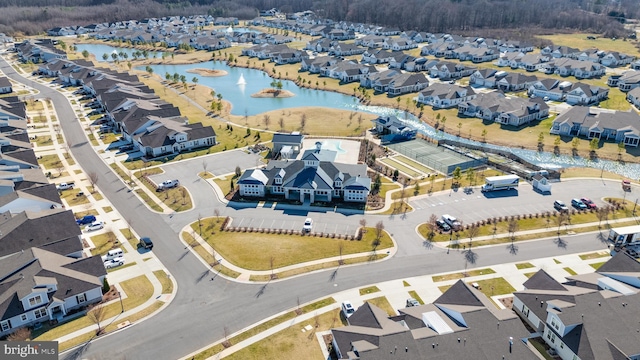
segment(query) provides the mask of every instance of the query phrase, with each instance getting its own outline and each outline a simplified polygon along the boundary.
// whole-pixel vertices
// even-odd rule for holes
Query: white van
[[[118,257],[123,257],[124,253],[122,249],[118,248],[110,250],[109,250],[106,255],[103,255],[102,258],[103,261],[111,260]]]
[[[443,221],[447,223],[452,229],[457,230],[461,227],[461,225],[459,221],[454,217],[448,214],[443,214],[442,217]]]

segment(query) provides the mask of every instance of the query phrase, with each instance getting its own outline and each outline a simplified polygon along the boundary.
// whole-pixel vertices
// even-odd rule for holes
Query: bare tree
[[[364,218],[359,221],[359,224],[361,227],[362,234],[366,233],[366,227],[367,223],[366,218],[365,220]]]
[[[431,215],[428,220],[427,225],[428,230],[427,239],[431,242],[435,236],[435,234],[437,227],[437,222],[438,218],[435,214],[431,214]]]
[[[343,253],[344,245],[342,241],[340,241],[338,242],[339,258],[339,265],[343,265],[342,255]]]
[[[99,179],[99,175],[95,172],[89,172],[88,177],[88,179],[91,185],[92,190],[91,193],[94,193],[95,191],[95,187],[98,183]]]
[[[208,175],[207,174],[208,163],[204,160],[202,161],[203,175],[204,176]]]
[[[220,212],[221,211],[217,208],[215,209],[214,210],[214,215],[216,218],[216,222],[219,222]]]
[[[235,171],[235,175],[238,179],[241,176],[242,172],[240,167],[238,166],[236,166]]]
[[[515,232],[517,232],[519,228],[519,224],[517,220],[515,218],[511,217],[508,223],[508,232],[509,232],[512,243],[514,242],[515,238]]]
[[[471,224],[467,229],[466,231],[467,235],[469,238],[469,248],[471,248],[472,239],[477,236],[480,230],[480,228],[479,227],[474,225],[475,224]]]
[[[270,120],[271,120],[269,115],[265,114],[263,117],[263,122],[265,126],[265,129],[268,129],[270,124]]]
[[[198,213],[197,222],[198,220],[199,235],[202,236],[202,217],[201,213]]]
[[[378,247],[380,244],[380,240],[383,234],[384,229],[384,225],[382,221],[380,221],[376,223],[375,230],[375,234],[376,236],[374,241],[372,245],[373,245],[374,249]]]
[[[87,316],[90,321],[97,325],[98,328],[95,335],[100,335],[103,330],[100,323],[104,321],[107,314],[106,309],[102,303],[98,303],[91,308],[88,313],[87,311]]]
[[[560,235],[560,227],[566,223],[568,219],[568,215],[566,213],[562,212],[563,213],[559,213],[557,217],[555,218],[555,222],[557,226],[557,232],[558,238]]]
[[[605,206],[597,209],[596,214],[599,221],[599,223],[598,227],[601,228],[601,222],[604,220],[608,220],[609,212],[609,208]]]
[[[280,117],[279,120],[279,126],[281,131],[284,130],[285,126],[284,118],[282,117]]]
[[[302,130],[304,129],[306,125],[307,117],[305,113],[304,112],[301,116],[300,123],[300,129]]]
[[[186,205],[187,192],[185,187],[180,187],[180,193],[182,200],[182,205]]]

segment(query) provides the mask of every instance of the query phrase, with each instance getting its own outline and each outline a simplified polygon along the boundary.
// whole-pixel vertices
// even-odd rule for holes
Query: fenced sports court
[[[414,140],[387,145],[387,147],[410,158],[415,160],[424,165],[434,169],[449,176],[457,166],[463,170],[480,166],[486,163],[481,159],[476,159],[454,151],[443,146],[439,146],[421,139]]]

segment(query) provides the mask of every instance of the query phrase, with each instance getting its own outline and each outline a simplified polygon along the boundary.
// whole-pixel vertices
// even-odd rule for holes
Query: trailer
[[[509,190],[516,189],[519,184],[519,176],[515,175],[505,175],[501,176],[494,176],[485,178],[485,185],[482,186],[481,191],[483,192],[487,192],[503,190]]]

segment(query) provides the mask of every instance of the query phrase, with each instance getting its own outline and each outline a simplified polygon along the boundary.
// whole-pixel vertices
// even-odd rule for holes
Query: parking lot
[[[462,190],[443,192],[433,196],[424,196],[410,202],[411,206],[417,211],[430,209],[437,216],[447,213],[461,220],[466,224],[493,217],[510,215],[543,213],[549,211],[554,211],[553,202],[557,199],[564,201],[570,209],[574,209],[571,205],[571,198],[567,198],[560,192],[556,195],[542,195],[534,191],[528,183],[521,183],[517,191],[501,191],[490,193],[482,193],[476,188],[472,193],[466,194]],[[593,201],[599,206],[604,204],[600,199],[594,198]],[[439,190],[436,185],[435,191]]]

